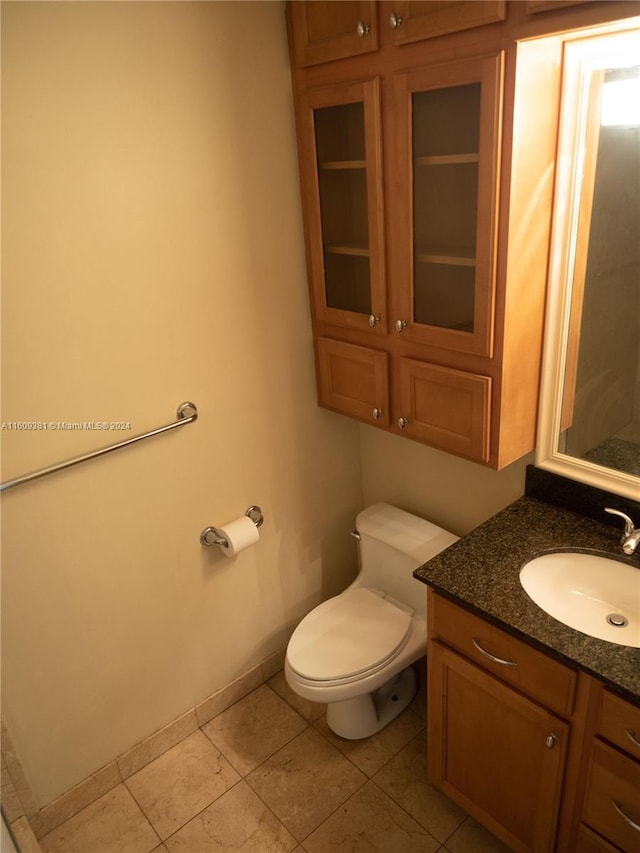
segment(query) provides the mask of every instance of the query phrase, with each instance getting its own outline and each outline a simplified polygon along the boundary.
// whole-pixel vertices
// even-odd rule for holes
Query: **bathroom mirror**
[[[640,500],[640,30],[637,19],[634,27],[565,43],[557,171],[549,271],[549,283],[536,463],[540,467],[635,500]]]

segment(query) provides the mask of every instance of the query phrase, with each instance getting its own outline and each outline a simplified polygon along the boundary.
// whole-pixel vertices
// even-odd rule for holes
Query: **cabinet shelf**
[[[475,164],[479,163],[479,153],[465,153],[461,154],[451,154],[423,156],[417,156],[414,161],[416,165],[425,166],[451,165],[470,164]]]
[[[416,252],[415,258],[416,262],[452,265],[457,266],[472,267],[476,267],[476,259],[474,249],[453,249],[450,247],[429,247],[419,247]]]
[[[324,247],[325,252],[336,255],[345,255],[361,257],[370,257],[370,250],[365,244],[353,244],[345,243],[343,244],[331,244]]]
[[[336,160],[334,161],[323,161],[319,163],[319,168],[324,171],[347,170],[359,170],[366,169],[366,160]]]

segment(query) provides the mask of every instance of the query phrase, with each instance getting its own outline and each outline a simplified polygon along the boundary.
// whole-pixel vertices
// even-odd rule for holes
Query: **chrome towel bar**
[[[195,404],[188,402],[184,402],[177,409],[177,420],[169,424],[92,452],[87,453],[48,467],[37,470],[0,484],[0,491],[4,491],[14,487],[100,456],[142,440],[194,422],[198,416]]]

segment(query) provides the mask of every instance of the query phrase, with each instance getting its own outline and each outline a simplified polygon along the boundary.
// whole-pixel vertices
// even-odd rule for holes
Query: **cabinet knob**
[[[356,30],[357,34],[360,38],[364,38],[365,35],[369,34],[370,30],[370,25],[366,23],[361,20],[358,20]]]
[[[389,24],[391,29],[397,29],[403,22],[402,16],[398,15],[392,11],[389,17]]]
[[[555,744],[559,742],[559,736],[554,733],[548,735],[545,742],[547,748],[552,749],[555,745]]]
[[[372,414],[373,418],[377,420],[378,419],[383,415],[383,411],[382,410],[378,408],[374,408]]]
[[[400,417],[397,422],[397,424],[400,429],[404,429],[409,423],[408,419],[404,417]]]
[[[403,320],[397,320],[395,323],[395,327],[396,331],[400,333],[406,328],[407,324],[407,322]]]
[[[372,329],[373,328],[380,322],[380,316],[371,314],[368,319],[369,325]]]

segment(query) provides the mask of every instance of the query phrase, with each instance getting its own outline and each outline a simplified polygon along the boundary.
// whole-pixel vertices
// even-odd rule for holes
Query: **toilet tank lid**
[[[418,566],[457,541],[459,537],[433,523],[386,503],[377,503],[359,512],[356,520],[357,528],[361,535],[365,535],[380,541],[409,556],[416,560]]]

